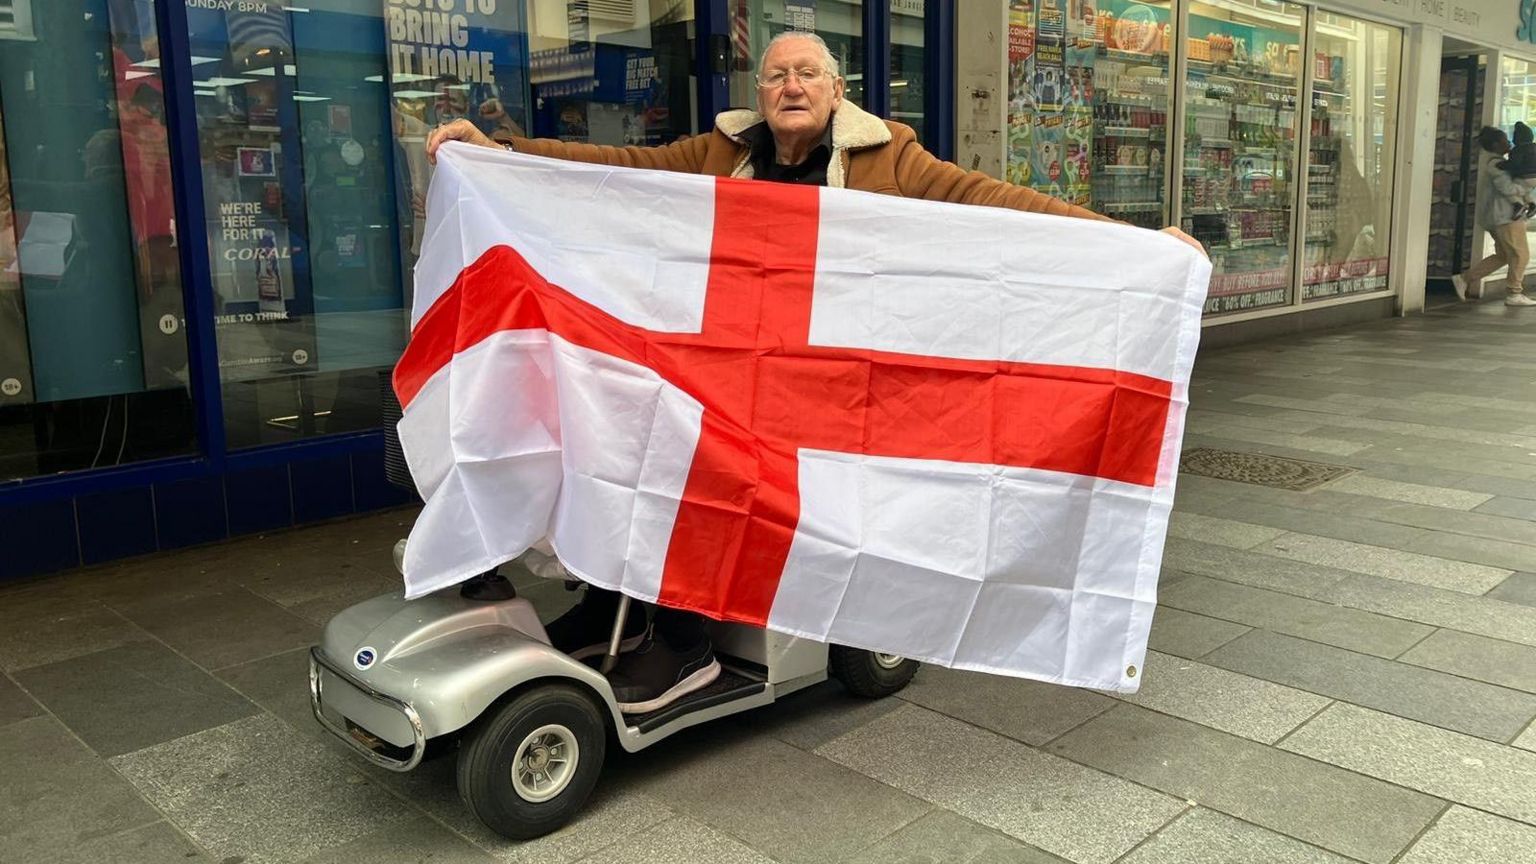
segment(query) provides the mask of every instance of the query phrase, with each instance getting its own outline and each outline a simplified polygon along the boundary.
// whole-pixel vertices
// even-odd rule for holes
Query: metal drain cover
[[[1184,473],[1293,491],[1307,491],[1352,473],[1356,470],[1346,466],[1310,462],[1268,455],[1208,448],[1197,448],[1183,454],[1180,470]]]

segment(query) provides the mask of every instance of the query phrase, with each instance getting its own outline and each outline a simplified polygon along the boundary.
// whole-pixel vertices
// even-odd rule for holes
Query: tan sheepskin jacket
[[[1105,217],[1024,187],[1009,184],[936,158],[920,145],[911,127],[875,117],[845,100],[834,114],[832,124],[832,157],[827,170],[827,185],[898,196],[995,207],[1107,221]],[[745,132],[764,120],[758,112],[740,109],[719,113],[714,131],[660,147],[619,147],[573,143],[551,139],[499,138],[519,152],[583,162],[721,176],[748,178],[754,176]]]

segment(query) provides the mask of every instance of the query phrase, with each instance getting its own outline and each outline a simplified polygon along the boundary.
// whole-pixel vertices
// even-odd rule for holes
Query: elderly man
[[[757,73],[758,111],[730,110],[717,116],[714,131],[661,147],[612,147],[517,137],[489,138],[468,121],[458,120],[436,128],[428,140],[427,157],[435,162],[436,150],[447,140],[581,162],[816,185],[1097,220],[1106,218],[1027,188],[1007,184],[935,158],[918,143],[911,127],[878,118],[843,100],[844,87],[837,61],[821,38],[811,33],[787,32],[773,38],[762,56]],[[656,710],[712,682],[719,672],[701,617],[659,608],[655,615],[654,639],[646,637],[645,623],[639,613],[626,623],[622,660],[610,675],[617,700],[628,714]],[[581,603],[548,627],[553,644],[580,657],[604,652],[616,612],[617,598],[611,593],[589,588]],[[1163,230],[1199,248],[1197,242],[1172,227]]]

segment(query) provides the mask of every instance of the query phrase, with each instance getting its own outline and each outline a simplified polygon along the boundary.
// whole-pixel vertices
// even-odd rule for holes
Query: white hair
[[[817,46],[823,56],[823,64],[826,69],[834,78],[840,75],[839,61],[827,44],[819,35],[809,31],[787,30],[774,36],[765,47],[759,58],[757,66],[757,73],[760,77],[763,72],[763,63],[766,57],[773,47],[781,42],[793,39],[808,40]]]

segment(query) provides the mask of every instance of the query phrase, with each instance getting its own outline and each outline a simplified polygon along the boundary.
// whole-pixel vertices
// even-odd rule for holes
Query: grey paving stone
[[[250,864],[301,860],[406,820],[413,816],[406,806],[364,778],[341,759],[268,716],[258,715],[111,759],[112,765],[204,848],[219,858],[240,857]]]
[[[729,831],[756,849],[769,850],[781,861],[811,864],[852,854],[929,811],[929,804],[840,765],[807,755],[804,751],[770,737],[732,731],[727,725],[694,735],[694,740],[672,740],[633,757],[636,787],[672,809],[718,829]],[[713,735],[717,746],[709,746],[709,737],[700,742],[698,735]],[[752,820],[741,820],[741,813],[754,813]]]
[[[1339,479],[1328,486],[1331,491],[1361,495],[1450,509],[1471,510],[1491,500],[1493,496],[1488,494],[1442,487],[1403,482],[1357,474]]]
[[[1529,482],[1521,478],[1484,474],[1455,470],[1443,465],[1422,463],[1416,464],[1382,461],[1361,456],[1351,459],[1357,466],[1373,476],[1458,489],[1488,493],[1498,497],[1530,498],[1533,492]]]
[[[1536,648],[1457,631],[1441,629],[1400,657],[1401,661],[1536,694]]]
[[[1375,519],[1370,499],[1362,499],[1367,504],[1341,513],[1337,508],[1320,511],[1314,502],[1336,500],[1326,488],[1306,494],[1255,487],[1259,492],[1215,504],[1196,502],[1189,507],[1196,512],[1280,528],[1293,532],[1388,548],[1403,548],[1426,534],[1421,528]],[[1415,506],[1383,504],[1375,507]]]
[[[925,666],[912,684],[899,694],[901,699],[1029,744],[1040,745],[1115,705],[1113,699],[1093,691],[1007,677]]]
[[[1167,606],[1228,620],[1306,639],[1388,658],[1395,657],[1434,631],[1430,626],[1271,591],[1203,577],[1191,577],[1184,582],[1162,593],[1159,601]]]
[[[313,726],[318,736],[329,736],[313,718],[308,687],[308,648],[298,648],[267,658],[227,667],[213,674],[250,700],[296,728],[306,729]]]
[[[1343,403],[1321,403],[1313,399],[1301,399],[1285,396],[1259,393],[1241,397],[1235,400],[1242,403],[1337,415],[1362,415],[1371,409],[1367,405]]]
[[[1317,599],[1372,612],[1529,645],[1536,645],[1536,609],[1481,597],[1474,597],[1455,592],[1361,575],[1346,578],[1318,594]]]
[[[156,823],[162,818],[131,786],[52,718],[39,717],[8,725],[0,737],[0,819],[0,862],[30,862],[83,845],[90,839]]]
[[[1246,861],[1267,864],[1350,864],[1349,860],[1319,848],[1203,807],[1192,809],[1124,859],[1121,864],[1229,864]]]
[[[1513,746],[1532,751],[1536,751],[1536,722],[1530,727],[1529,727],[1513,742]]]
[[[1536,570],[1536,546],[1490,538],[1443,532],[1421,531],[1416,537],[1402,546],[1403,550],[1509,570],[1522,572]]]
[[[651,828],[638,836],[625,839],[580,860],[585,864],[635,864],[641,862],[660,864],[694,864],[698,861],[725,864],[773,864],[774,859],[719,831],[686,818],[674,818]]]
[[[1263,631],[1255,630],[1205,657],[1206,663],[1349,702],[1502,743],[1511,739],[1536,716],[1536,696],[1427,669]]]
[[[217,669],[315,643],[321,632],[317,626],[242,587],[215,591],[177,592],[123,603],[117,607],[122,614],[206,669]]]
[[[172,861],[187,864],[215,864],[216,860],[207,856],[169,823],[161,821],[144,827],[86,841],[75,846],[63,848],[55,855],[40,860],[38,864],[99,864],[104,861],[113,864],[167,864]]]
[[[290,550],[285,554],[261,557],[250,562],[250,571],[237,573],[234,581],[252,592],[284,607],[291,608],[307,603],[327,599],[347,598],[354,603],[385,593],[403,590],[403,578],[393,571],[391,549],[385,548],[363,550],[360,543],[348,547],[318,550]]]
[[[1337,458],[1347,457],[1368,448],[1370,444],[1327,437],[1319,434],[1297,434],[1260,429],[1228,424],[1222,425],[1208,424],[1198,429],[1198,434],[1202,437],[1246,444],[1270,445]]]
[[[1273,743],[1306,721],[1329,703],[1328,698],[1189,660],[1149,650],[1139,692],[1119,697],[1128,702],[1260,742]]]
[[[1285,534],[1284,530],[1187,512],[1175,512],[1170,516],[1169,536],[1176,537],[1241,549],[1249,549]]]
[[[1438,814],[1443,804],[1431,797],[1182,720],[1124,704],[1051,743],[1047,749],[1071,759],[1371,864],[1386,864]]]
[[[1334,704],[1280,745],[1285,749],[1442,798],[1536,825],[1536,754],[1352,705]]]
[[[1266,554],[1333,568],[1479,595],[1501,582],[1511,574],[1508,570],[1325,537],[1293,533],[1281,536],[1258,549]]]
[[[355,604],[374,597],[401,591],[401,577],[397,576],[364,576],[346,586],[320,596],[290,604],[283,604],[292,614],[322,629],[335,615]]]
[[[1536,828],[1496,816],[1453,805],[1441,818],[1400,860],[1397,864],[1511,864],[1536,860]]]
[[[1530,607],[1536,607],[1536,573],[1526,572],[1516,572],[1484,595],[1489,598]]]
[[[393,824],[304,860],[303,864],[363,864],[367,862],[387,862],[391,864],[492,864],[496,859],[486,852],[467,842],[424,815],[418,815],[398,824]]]
[[[0,671],[13,671],[75,657],[147,638],[141,629],[101,604],[68,596],[60,592],[49,591],[45,593],[32,593],[25,599],[8,598],[0,602]]]
[[[43,714],[42,709],[5,674],[0,673],[0,727]]]
[[[901,704],[899,699],[865,699],[853,696],[838,682],[830,681],[789,695],[782,700],[732,719],[804,750],[810,750],[863,724],[895,709]],[[928,677],[931,667],[924,667],[918,671],[918,681]]]
[[[1206,576],[1301,596],[1314,596],[1325,593],[1350,575],[1345,571],[1277,558],[1255,552],[1239,550],[1176,538],[1170,538],[1166,541],[1163,566],[1196,575]]]
[[[1475,508],[1478,512],[1536,522],[1536,500],[1525,498],[1497,497],[1490,497],[1489,500]]]
[[[940,809],[933,811],[846,860],[843,864],[1068,864],[1063,859],[1017,841],[991,829],[979,825],[952,812]]]
[[[610,750],[608,766],[599,785],[575,819],[557,832],[526,842],[512,842],[491,832],[464,806],[457,792],[454,759],[428,760],[411,773],[374,776],[375,780],[489,854],[497,860],[509,864],[567,864],[615,844],[635,837],[678,815],[645,792],[627,774],[637,773],[626,766],[627,758]]]
[[[905,706],[817,749],[817,753],[872,777],[1059,856],[1083,864],[1106,864],[1120,856],[1185,808],[1183,803],[1129,782],[1035,750],[1016,742],[916,706]]]
[[[1457,534],[1527,545],[1536,544],[1536,523],[1482,512],[1453,510],[1417,504],[1383,501],[1355,496],[1340,496],[1320,499],[1320,505],[1327,506],[1334,512],[1349,512],[1372,519],[1424,529],[1430,533],[1423,536],[1431,540],[1439,540],[1441,534]],[[1347,497],[1349,504],[1337,503]]]
[[[1155,612],[1149,639],[1149,648],[1168,654],[1195,659],[1246,632],[1252,627],[1194,613],[1167,605],[1160,605]],[[1184,577],[1208,582],[1204,577]]]
[[[137,642],[15,673],[18,681],[95,751],[105,756],[118,755],[217,726],[257,713],[258,708],[200,669],[156,642]]]

